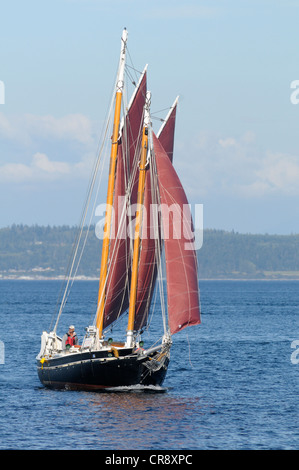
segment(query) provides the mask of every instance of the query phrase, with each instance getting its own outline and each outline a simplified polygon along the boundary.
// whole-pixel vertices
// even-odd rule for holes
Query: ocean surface
[[[48,390],[41,385],[37,375],[35,358],[40,348],[40,336],[43,330],[49,330],[61,285],[60,281],[1,281],[0,282],[0,449],[42,449],[168,450],[229,449],[299,449],[299,356],[296,352],[299,348],[299,281],[200,281],[202,314],[202,325],[186,329],[173,337],[170,366],[162,389],[142,391],[137,388],[115,392],[103,393]],[[92,321],[98,282],[81,281],[74,284],[73,303],[62,320],[58,333],[62,335],[70,323],[74,323],[79,337],[83,338],[84,328]]]

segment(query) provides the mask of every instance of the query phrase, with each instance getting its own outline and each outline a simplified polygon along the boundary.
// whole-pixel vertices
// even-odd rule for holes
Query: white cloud
[[[94,156],[90,154],[84,155],[81,161],[71,164],[65,162],[50,160],[46,154],[37,152],[33,155],[30,164],[16,163],[8,163],[0,166],[0,183],[25,183],[57,180],[63,178],[85,178],[89,176],[94,160]]]
[[[259,180],[266,185],[268,191],[279,190],[288,193],[299,193],[299,157],[289,155],[269,153],[264,159],[262,168],[257,173]]]
[[[30,114],[9,116],[0,113],[0,163],[0,182],[25,182],[43,180],[52,180],[70,175],[74,177],[85,177],[90,174],[90,170],[96,154],[96,148],[97,138],[95,130],[95,124],[87,117],[81,114],[71,114],[57,118],[51,115],[39,116]],[[55,159],[52,155],[59,155]]]
[[[219,139],[219,143],[222,147],[226,148],[227,147],[235,146],[236,144],[236,140],[233,138],[228,138],[224,139]]]
[[[72,168],[69,164],[62,162],[50,161],[46,154],[38,153],[33,155],[32,162],[28,165],[17,163],[11,163],[0,166],[0,182],[26,182],[35,180],[56,179],[71,172]]]
[[[5,115],[5,114],[0,112],[0,134],[1,138],[9,139],[13,139],[14,138],[16,134],[14,125],[12,123]]]
[[[50,115],[41,116],[29,114],[9,116],[5,116],[4,113],[0,113],[0,135],[2,139],[13,140],[21,143],[25,145],[29,145],[37,139],[46,139],[65,140],[77,142],[86,145],[93,145],[95,137],[95,127],[91,120],[86,116],[81,114],[71,114],[57,118]]]
[[[37,116],[28,114],[24,116],[24,123],[29,134],[38,135],[43,138],[51,138],[67,140],[73,140],[85,144],[89,144],[93,142],[93,127],[91,121],[85,116],[81,114],[72,114],[57,118],[51,115],[41,116]]]
[[[22,164],[13,163],[11,164],[7,164],[0,167],[0,181],[3,182],[21,182],[32,178],[32,168],[31,168],[26,165]]]
[[[50,161],[47,156],[47,155],[40,153],[36,153],[33,157],[32,167],[37,169],[40,170],[46,174],[68,174],[70,171],[70,165],[64,162]]]
[[[262,149],[256,143],[254,134],[249,131],[240,137],[230,136],[219,136],[206,132],[200,133],[193,147],[186,151],[194,157],[187,161],[178,155],[174,162],[191,197],[199,199],[208,195],[219,196],[230,196],[252,198],[258,198],[269,195],[286,195],[299,194],[299,155],[293,155],[271,152]],[[183,150],[177,148],[182,153]]]

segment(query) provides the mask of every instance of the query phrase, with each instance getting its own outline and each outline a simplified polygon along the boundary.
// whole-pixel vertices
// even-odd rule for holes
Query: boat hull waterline
[[[95,351],[72,353],[66,354],[59,357],[49,358],[42,363],[37,361],[38,376],[42,384],[48,388],[59,389],[93,391],[98,391],[116,387],[125,387],[138,385],[145,386],[161,386],[165,378],[169,361],[169,350],[164,350],[150,354],[135,353],[131,350],[115,350],[111,352],[98,350],[100,351]]]

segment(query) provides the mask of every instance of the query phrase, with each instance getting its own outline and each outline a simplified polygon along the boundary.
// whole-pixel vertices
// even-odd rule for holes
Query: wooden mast
[[[96,326],[99,330],[99,337],[102,337],[103,324],[106,283],[109,250],[113,200],[115,181],[116,163],[117,159],[118,143],[120,123],[121,107],[122,98],[124,83],[124,74],[127,38],[128,34],[126,29],[124,29],[121,40],[121,49],[120,60],[116,85],[115,108],[112,141],[110,159],[110,164],[108,182],[105,220],[103,244],[102,245],[102,252],[99,287],[96,322]]]
[[[139,169],[139,175],[137,199],[137,204],[135,228],[135,232],[133,252],[132,271],[130,289],[129,310],[128,317],[127,338],[126,347],[133,347],[133,337],[135,314],[136,306],[137,288],[138,268],[140,252],[140,245],[141,227],[143,210],[144,193],[146,172],[148,153],[148,133],[150,122],[150,117],[149,112],[151,95],[148,91],[146,95],[146,100],[144,108],[144,120],[142,140],[141,155]]]

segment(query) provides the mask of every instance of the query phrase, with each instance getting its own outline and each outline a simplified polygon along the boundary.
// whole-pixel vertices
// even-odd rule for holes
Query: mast
[[[115,180],[116,163],[117,157],[119,132],[120,124],[121,106],[124,83],[124,74],[126,54],[126,49],[128,33],[126,29],[124,29],[122,34],[121,43],[121,49],[119,66],[116,87],[114,119],[109,172],[107,193],[106,210],[103,242],[102,247],[102,252],[99,289],[96,322],[96,326],[99,330],[99,336],[101,339],[103,327],[105,292],[109,252],[112,211],[113,200]]]
[[[150,116],[149,112],[150,106],[151,93],[148,91],[146,95],[146,100],[144,108],[144,122],[142,140],[141,155],[139,169],[139,175],[137,199],[137,204],[135,228],[135,232],[133,252],[132,270],[130,292],[128,320],[127,335],[127,341],[126,345],[129,347],[133,347],[133,337],[136,303],[137,290],[138,268],[140,253],[140,246],[141,226],[142,220],[145,183],[146,172],[148,152],[148,133],[150,122]]]

